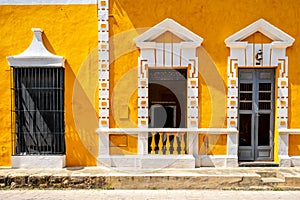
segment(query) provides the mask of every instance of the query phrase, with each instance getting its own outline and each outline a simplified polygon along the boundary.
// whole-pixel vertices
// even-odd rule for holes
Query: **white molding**
[[[9,65],[13,67],[64,67],[64,57],[55,55],[49,52],[44,45],[42,38],[42,34],[43,30],[39,28],[32,28],[34,35],[33,39],[29,47],[22,53],[18,55],[10,56],[7,57]]]
[[[0,5],[63,5],[80,4],[97,4],[97,0],[0,0]]]
[[[66,166],[66,156],[64,155],[31,155],[27,156],[13,156],[11,157],[12,161],[12,168],[23,168],[27,169],[40,168],[38,169],[45,168],[62,168]]]
[[[119,168],[127,169],[134,168],[135,170],[144,169],[153,169],[176,168],[184,168],[188,169],[195,168],[195,157],[192,155],[106,155],[99,155],[97,158],[97,166],[114,167],[117,169]]]
[[[196,161],[196,167],[214,167],[219,168],[234,167],[238,167],[238,158],[237,156],[223,155],[199,155],[195,157]]]
[[[286,48],[292,45],[295,40],[294,38],[279,29],[265,20],[264,19],[260,19],[255,22],[251,24],[243,29],[232,35],[226,39],[225,40],[226,46],[232,48],[236,48],[241,42],[241,41],[254,33],[258,31],[273,40],[272,44],[274,49],[275,48]]]
[[[147,76],[149,67],[153,68],[158,67],[168,67],[172,70],[172,67],[183,67],[181,68],[191,67],[187,76],[187,102],[188,106],[187,119],[187,128],[198,128],[198,115],[199,111],[198,104],[194,104],[198,101],[198,58],[196,54],[196,48],[200,46],[203,41],[201,37],[192,32],[178,23],[171,19],[167,18],[153,27],[149,29],[133,40],[140,49],[140,56],[138,59],[138,102],[145,102],[142,104],[139,103],[138,110],[138,127],[148,127],[148,111],[149,107],[148,96],[148,78]],[[156,43],[154,40],[167,31],[179,37],[182,41],[170,44],[171,43]]]
[[[300,129],[278,129],[279,134],[300,134]]]
[[[167,18],[153,27],[146,31],[142,34],[136,38],[135,37],[134,41],[138,47],[143,48],[152,48],[153,46],[152,42],[151,41],[155,39],[162,34],[168,31],[185,41],[181,44],[185,47],[189,47],[193,48],[200,46],[204,39],[189,30],[170,18]]]
[[[97,133],[105,133],[112,134],[110,133],[119,134],[125,134],[123,133],[130,134],[144,133],[153,132],[192,132],[210,134],[238,134],[238,130],[234,128],[99,128],[98,130],[97,128]]]

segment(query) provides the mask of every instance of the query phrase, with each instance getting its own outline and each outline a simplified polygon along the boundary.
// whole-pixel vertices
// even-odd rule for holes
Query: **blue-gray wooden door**
[[[269,161],[273,160],[273,146],[274,118],[274,75],[275,77],[274,69],[239,69],[239,127],[238,125],[239,133],[239,161],[256,161],[260,160]]]

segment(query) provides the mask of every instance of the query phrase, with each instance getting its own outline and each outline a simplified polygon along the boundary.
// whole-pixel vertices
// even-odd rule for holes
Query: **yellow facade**
[[[135,48],[133,39],[143,32],[166,18],[171,18],[183,25],[193,32],[205,39],[202,45],[197,51],[197,55],[199,58],[199,70],[200,76],[199,81],[199,105],[200,111],[199,116],[199,127],[217,127],[219,128],[226,127],[226,108],[227,104],[226,100],[227,66],[227,59],[229,55],[229,50],[224,43],[224,39],[262,17],[267,20],[277,27],[296,38],[296,41],[293,46],[287,49],[287,55],[289,58],[290,88],[291,98],[289,100],[289,128],[296,128],[300,127],[300,122],[296,118],[300,113],[300,106],[297,102],[298,94],[300,89],[298,77],[300,73],[300,69],[296,68],[300,52],[296,50],[300,45],[297,41],[297,37],[299,35],[297,13],[300,6],[298,3],[292,0],[282,2],[270,0],[262,1],[236,1],[232,0],[220,1],[202,1],[192,0],[187,2],[183,1],[172,0],[143,1],[117,0],[115,1],[110,1],[110,34],[113,39],[112,44],[114,48],[113,54],[118,55],[111,66],[112,69],[118,69],[118,73],[114,73],[113,79],[110,84],[113,86],[119,83],[119,79],[130,70],[136,69],[137,65],[138,49]],[[244,40],[250,42],[259,40],[263,43],[272,41],[258,32]],[[134,103],[130,105],[130,117],[137,127],[137,105],[135,101],[131,101]],[[274,159],[278,162],[278,133],[275,127],[274,144]],[[111,120],[110,127],[127,127],[121,125],[119,126]],[[220,150],[220,155],[224,154],[224,150]],[[138,98],[133,94],[132,99]],[[126,42],[121,41],[126,37]],[[294,150],[290,150],[292,156]],[[293,140],[290,140],[291,145]]]
[[[240,1],[232,0],[157,0],[153,1],[145,0],[136,1],[128,0],[109,0],[110,69],[110,78],[109,82],[111,103],[109,128],[136,128],[138,123],[137,82],[137,73],[138,59],[140,52],[134,42],[134,38],[168,17],[173,19],[204,39],[201,47],[196,50],[199,61],[199,128],[226,128],[227,104],[227,59],[230,53],[224,42],[226,38],[262,17],[296,39],[292,47],[287,48],[287,55],[289,59],[289,108],[288,112],[289,120],[288,128],[300,128],[300,106],[299,102],[300,94],[300,70],[298,66],[300,55],[300,25],[299,16],[300,4],[294,0],[244,0]],[[92,166],[97,164],[96,158],[98,154],[98,136],[95,131],[98,127],[98,56],[97,52],[98,38],[98,17],[97,4],[89,5],[30,5],[26,6],[16,5],[12,6],[0,5],[0,22],[1,26],[0,37],[0,89],[1,109],[0,120],[1,124],[0,145],[0,166],[10,166],[12,149],[11,136],[11,85],[10,68],[7,62],[6,56],[15,55],[24,51],[30,43],[32,38],[31,28],[38,27],[44,29],[44,42],[48,50],[54,54],[62,56],[66,59],[65,72],[65,96],[66,150],[67,166]],[[110,135],[110,154],[137,154],[138,144],[137,135]],[[211,155],[226,155],[226,134],[219,137],[199,135],[199,153]],[[290,142],[289,155],[300,155],[300,139],[298,135],[290,135]],[[275,116],[274,159],[278,163],[278,134]],[[256,41],[269,42],[269,38],[264,37],[258,33],[244,40],[249,41]],[[163,41],[171,37],[164,36]],[[211,145],[205,140],[212,141]]]
[[[35,27],[44,29],[44,42],[49,51],[54,54],[66,57],[65,74],[65,100],[66,148],[67,166],[78,166],[95,165],[98,146],[95,130],[98,126],[97,119],[97,103],[94,99],[96,95],[95,93],[91,102],[93,112],[90,117],[94,118],[94,124],[92,120],[87,121],[91,128],[80,130],[77,123],[78,117],[78,112],[76,117],[73,111],[76,101],[85,101],[86,90],[78,91],[80,87],[74,83],[81,84],[81,89],[87,85],[77,78],[82,68],[86,65],[90,65],[95,67],[96,71],[91,81],[97,88],[97,54],[94,54],[96,60],[90,58],[91,54],[97,47],[98,42],[97,27],[97,5],[32,5],[28,6],[0,6],[0,24],[2,24],[0,33],[1,41],[0,48],[1,56],[0,58],[1,94],[1,124],[0,145],[0,166],[11,166],[11,153],[12,149],[11,142],[11,119],[10,112],[11,108],[10,77],[10,68],[7,61],[6,56],[15,55],[24,51],[29,45],[32,39],[32,35],[31,28]],[[81,97],[75,96],[73,88],[75,88],[77,93],[81,93]],[[84,140],[95,141],[92,143],[88,143]],[[86,63],[87,58],[91,62],[95,63]],[[76,100],[72,106],[72,99]]]

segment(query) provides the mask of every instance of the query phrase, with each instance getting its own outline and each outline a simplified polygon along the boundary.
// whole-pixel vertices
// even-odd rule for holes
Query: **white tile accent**
[[[278,88],[278,96],[282,98],[287,97],[288,97],[288,88]]]
[[[287,118],[288,116],[288,112],[287,108],[279,108],[278,111],[278,115],[281,117]]]
[[[142,116],[148,116],[148,108],[142,108],[138,109],[138,116],[144,117]]]
[[[198,108],[197,107],[195,108],[188,108],[188,115],[189,117],[193,117],[197,118],[198,116]]]
[[[238,96],[238,89],[236,88],[228,88],[228,97],[234,97]]]
[[[234,109],[230,108],[228,110],[228,116],[233,117],[237,117],[238,115],[237,108],[232,108]]]
[[[109,71],[107,70],[100,70],[99,73],[99,78],[101,79],[105,79],[104,82],[108,82],[106,80],[110,79],[109,78]]]
[[[99,98],[102,99],[108,99],[109,97],[109,90],[99,90]]]
[[[109,55],[108,51],[100,51],[99,54],[101,60],[108,60],[109,59]]]
[[[100,112],[99,116],[100,114],[100,117],[109,117],[109,110],[107,109],[101,109]]]
[[[189,97],[193,97],[197,98],[198,96],[198,88],[188,88],[187,95]]]
[[[148,89],[146,88],[138,88],[138,96],[141,97],[147,97],[148,95]]]
[[[99,32],[98,35],[98,40],[101,41],[108,41],[109,36],[108,32]]]
[[[109,14],[108,10],[103,10],[100,12],[98,12],[98,20],[108,20],[108,16]],[[106,23],[107,25],[109,24],[107,23]]]

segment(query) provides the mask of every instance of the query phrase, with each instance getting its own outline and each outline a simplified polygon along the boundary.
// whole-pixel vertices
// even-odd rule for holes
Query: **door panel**
[[[240,69],[239,72],[239,160],[244,161],[267,160],[273,160],[273,137],[274,103],[274,69]]]

